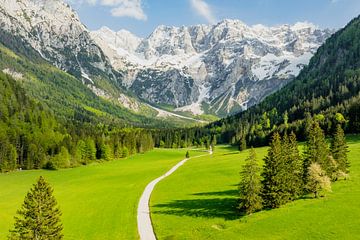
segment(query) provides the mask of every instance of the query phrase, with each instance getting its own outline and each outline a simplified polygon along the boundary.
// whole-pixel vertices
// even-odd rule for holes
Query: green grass
[[[164,173],[179,161],[184,158],[186,150],[161,150],[157,149],[148,153],[134,156],[126,159],[103,163],[97,163],[87,166],[48,172],[44,170],[15,172],[7,174],[0,174],[0,239],[5,239],[14,222],[13,216],[20,207],[27,192],[41,174],[54,187],[54,192],[63,214],[62,219],[64,227],[65,239],[137,239],[136,216],[137,204],[141,194],[147,184],[152,180]],[[192,155],[202,154],[199,152],[191,152]]]
[[[247,216],[239,216],[236,210],[238,193],[237,186],[240,179],[239,173],[244,160],[248,155],[248,151],[240,153],[233,149],[224,147],[217,148],[215,155],[190,160],[179,170],[156,186],[151,201],[152,218],[158,239],[277,239],[360,239],[360,137],[349,137],[351,169],[350,180],[333,183],[333,192],[328,194],[326,198],[317,199],[307,198],[290,203],[278,209],[260,212]],[[259,161],[265,156],[267,149],[263,148],[256,149]]]

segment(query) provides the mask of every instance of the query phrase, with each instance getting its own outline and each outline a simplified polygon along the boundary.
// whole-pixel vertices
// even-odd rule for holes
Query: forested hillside
[[[31,169],[46,168],[53,169],[63,167],[70,167],[91,162],[97,160],[110,160],[114,158],[128,157],[128,155],[149,150],[153,148],[153,142],[151,133],[147,130],[132,128],[118,128],[112,127],[102,124],[72,122],[68,121],[64,124],[58,121],[49,109],[42,104],[30,99],[26,93],[14,79],[9,75],[0,73],[0,171],[9,171],[17,168],[26,169]]]
[[[21,55],[17,55],[3,46],[0,46],[0,68],[17,78],[20,84],[25,88],[27,93],[34,98],[50,107],[57,117],[61,118],[70,119],[73,121],[98,123],[99,122],[105,122],[109,123],[114,122],[118,125],[124,125],[128,124],[137,125],[154,125],[157,123],[152,119],[130,111],[109,100],[104,99],[97,96],[79,80],[72,76],[54,67],[42,60],[30,60]]]

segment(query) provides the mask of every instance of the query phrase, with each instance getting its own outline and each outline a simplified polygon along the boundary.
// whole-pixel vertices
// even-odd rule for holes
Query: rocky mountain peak
[[[321,44],[332,34],[331,30],[321,29],[310,23],[302,22],[291,25],[284,25],[269,27],[262,25],[249,26],[239,20],[226,19],[214,25],[199,25],[184,27],[159,26],[145,39],[135,38],[141,42],[132,40],[125,32],[118,36],[118,45],[114,46],[113,41],[99,38],[95,39],[97,43],[105,48],[112,46],[113,51],[107,54],[114,66],[120,66],[128,71],[126,86],[143,98],[154,103],[171,104],[180,110],[191,111],[197,114],[206,108],[208,112],[223,115],[246,108],[256,103],[269,94],[278,89],[296,76]],[[102,30],[92,32],[92,35],[103,35]],[[179,92],[179,85],[185,86],[183,90]],[[136,46],[129,49],[129,45]],[[119,40],[124,38],[128,41]],[[197,109],[192,109],[195,105]]]
[[[16,51],[20,49],[20,53],[31,58],[43,58],[57,67],[73,75],[89,88],[97,95],[107,98],[117,99],[123,92],[121,81],[123,76],[113,68],[108,58],[103,51],[90,36],[90,31],[83,25],[75,11],[67,4],[61,0],[0,0],[0,23],[1,27],[0,32],[2,37],[0,40],[2,44]],[[102,32],[113,32],[109,29],[103,28]],[[35,56],[37,51],[39,56]]]

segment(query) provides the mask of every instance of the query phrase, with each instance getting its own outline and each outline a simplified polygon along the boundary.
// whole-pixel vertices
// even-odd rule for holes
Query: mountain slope
[[[215,25],[200,25],[180,28],[163,26],[159,26],[148,38],[142,39],[137,37],[126,31],[114,32],[107,28],[103,28],[90,34],[108,57],[115,68],[124,70],[124,83],[126,87],[144,99],[156,104],[169,104],[175,107],[180,111],[191,111],[195,114],[200,114],[204,112],[223,115],[245,109],[261,101],[264,97],[277,90],[298,74],[316,50],[332,32],[328,30],[322,30],[309,23],[299,23],[292,26],[286,25],[275,27],[267,27],[260,25],[250,27],[237,20],[225,20]]]
[[[90,34],[86,27],[82,24],[77,15],[69,5],[60,0],[0,0],[0,22],[1,26],[0,35],[0,42],[18,54],[26,56],[30,61],[37,62],[49,62],[61,70],[65,71],[78,79],[95,94],[100,97],[118,102],[118,104],[134,111],[138,111],[140,107],[140,101],[122,88],[122,75],[113,69],[109,61],[102,51],[90,37]],[[147,108],[145,104],[141,108]]]
[[[53,151],[64,138],[65,134],[61,126],[50,112],[43,108],[42,104],[38,104],[27,97],[24,90],[16,83],[14,79],[4,73],[0,73],[0,161],[0,172],[13,170],[19,167],[27,169],[43,167],[40,162],[40,158],[44,159],[46,154]]]
[[[0,15],[2,30],[21,38],[37,51],[40,56],[52,63],[60,69],[68,72],[87,83],[94,84],[93,77],[103,77],[108,78],[116,83],[116,73],[112,69],[106,58],[99,47],[92,41],[86,28],[80,21],[76,13],[70,7],[70,6],[59,0],[1,0]]]
[[[223,127],[222,136],[222,140],[226,142],[236,142],[246,135],[250,141],[255,141],[263,138],[272,131],[272,126],[282,125],[283,130],[289,122],[289,126],[301,136],[304,135],[302,119],[306,118],[308,112],[311,114],[322,114],[320,118],[326,131],[331,132],[333,127],[339,120],[335,113],[342,113],[350,122],[347,127],[347,132],[360,132],[360,111],[360,16],[353,20],[344,28],[337,32],[324,43],[310,61],[309,65],[302,70],[298,77],[282,89],[268,97],[264,101],[244,112],[220,121],[210,125],[209,128]]]
[[[15,54],[4,54],[0,70],[21,74],[27,78],[31,75],[31,79],[37,79],[39,84],[31,84],[27,81],[23,81],[26,86],[25,89],[30,92],[33,97],[40,101],[45,102],[58,114],[63,117],[73,118],[75,113],[88,121],[95,120],[93,114],[98,121],[99,117],[108,114],[113,118],[136,125],[157,125],[157,117],[160,113],[142,102],[132,93],[122,87],[122,74],[118,71],[114,70],[109,61],[102,51],[90,37],[90,33],[80,21],[77,15],[70,7],[61,0],[0,0],[0,42],[7,48],[15,52]],[[196,123],[197,120],[181,119],[173,116],[166,120],[168,124],[177,124]],[[7,49],[1,48],[7,53],[12,52]],[[56,68],[50,67],[48,63],[53,64]]]

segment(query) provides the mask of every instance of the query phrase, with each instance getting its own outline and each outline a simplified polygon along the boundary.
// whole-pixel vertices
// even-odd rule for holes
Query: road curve
[[[168,171],[168,172],[149,183],[146,187],[139,201],[137,212],[137,220],[138,232],[141,240],[156,240],[156,237],[153,228],[151,220],[150,211],[149,201],[150,201],[151,194],[156,184],[165,178],[173,173],[181,166],[187,161],[192,158],[186,158],[178,163]],[[211,156],[212,152],[212,151],[208,152]],[[196,157],[201,157],[206,155],[200,155],[202,156],[198,156]]]

